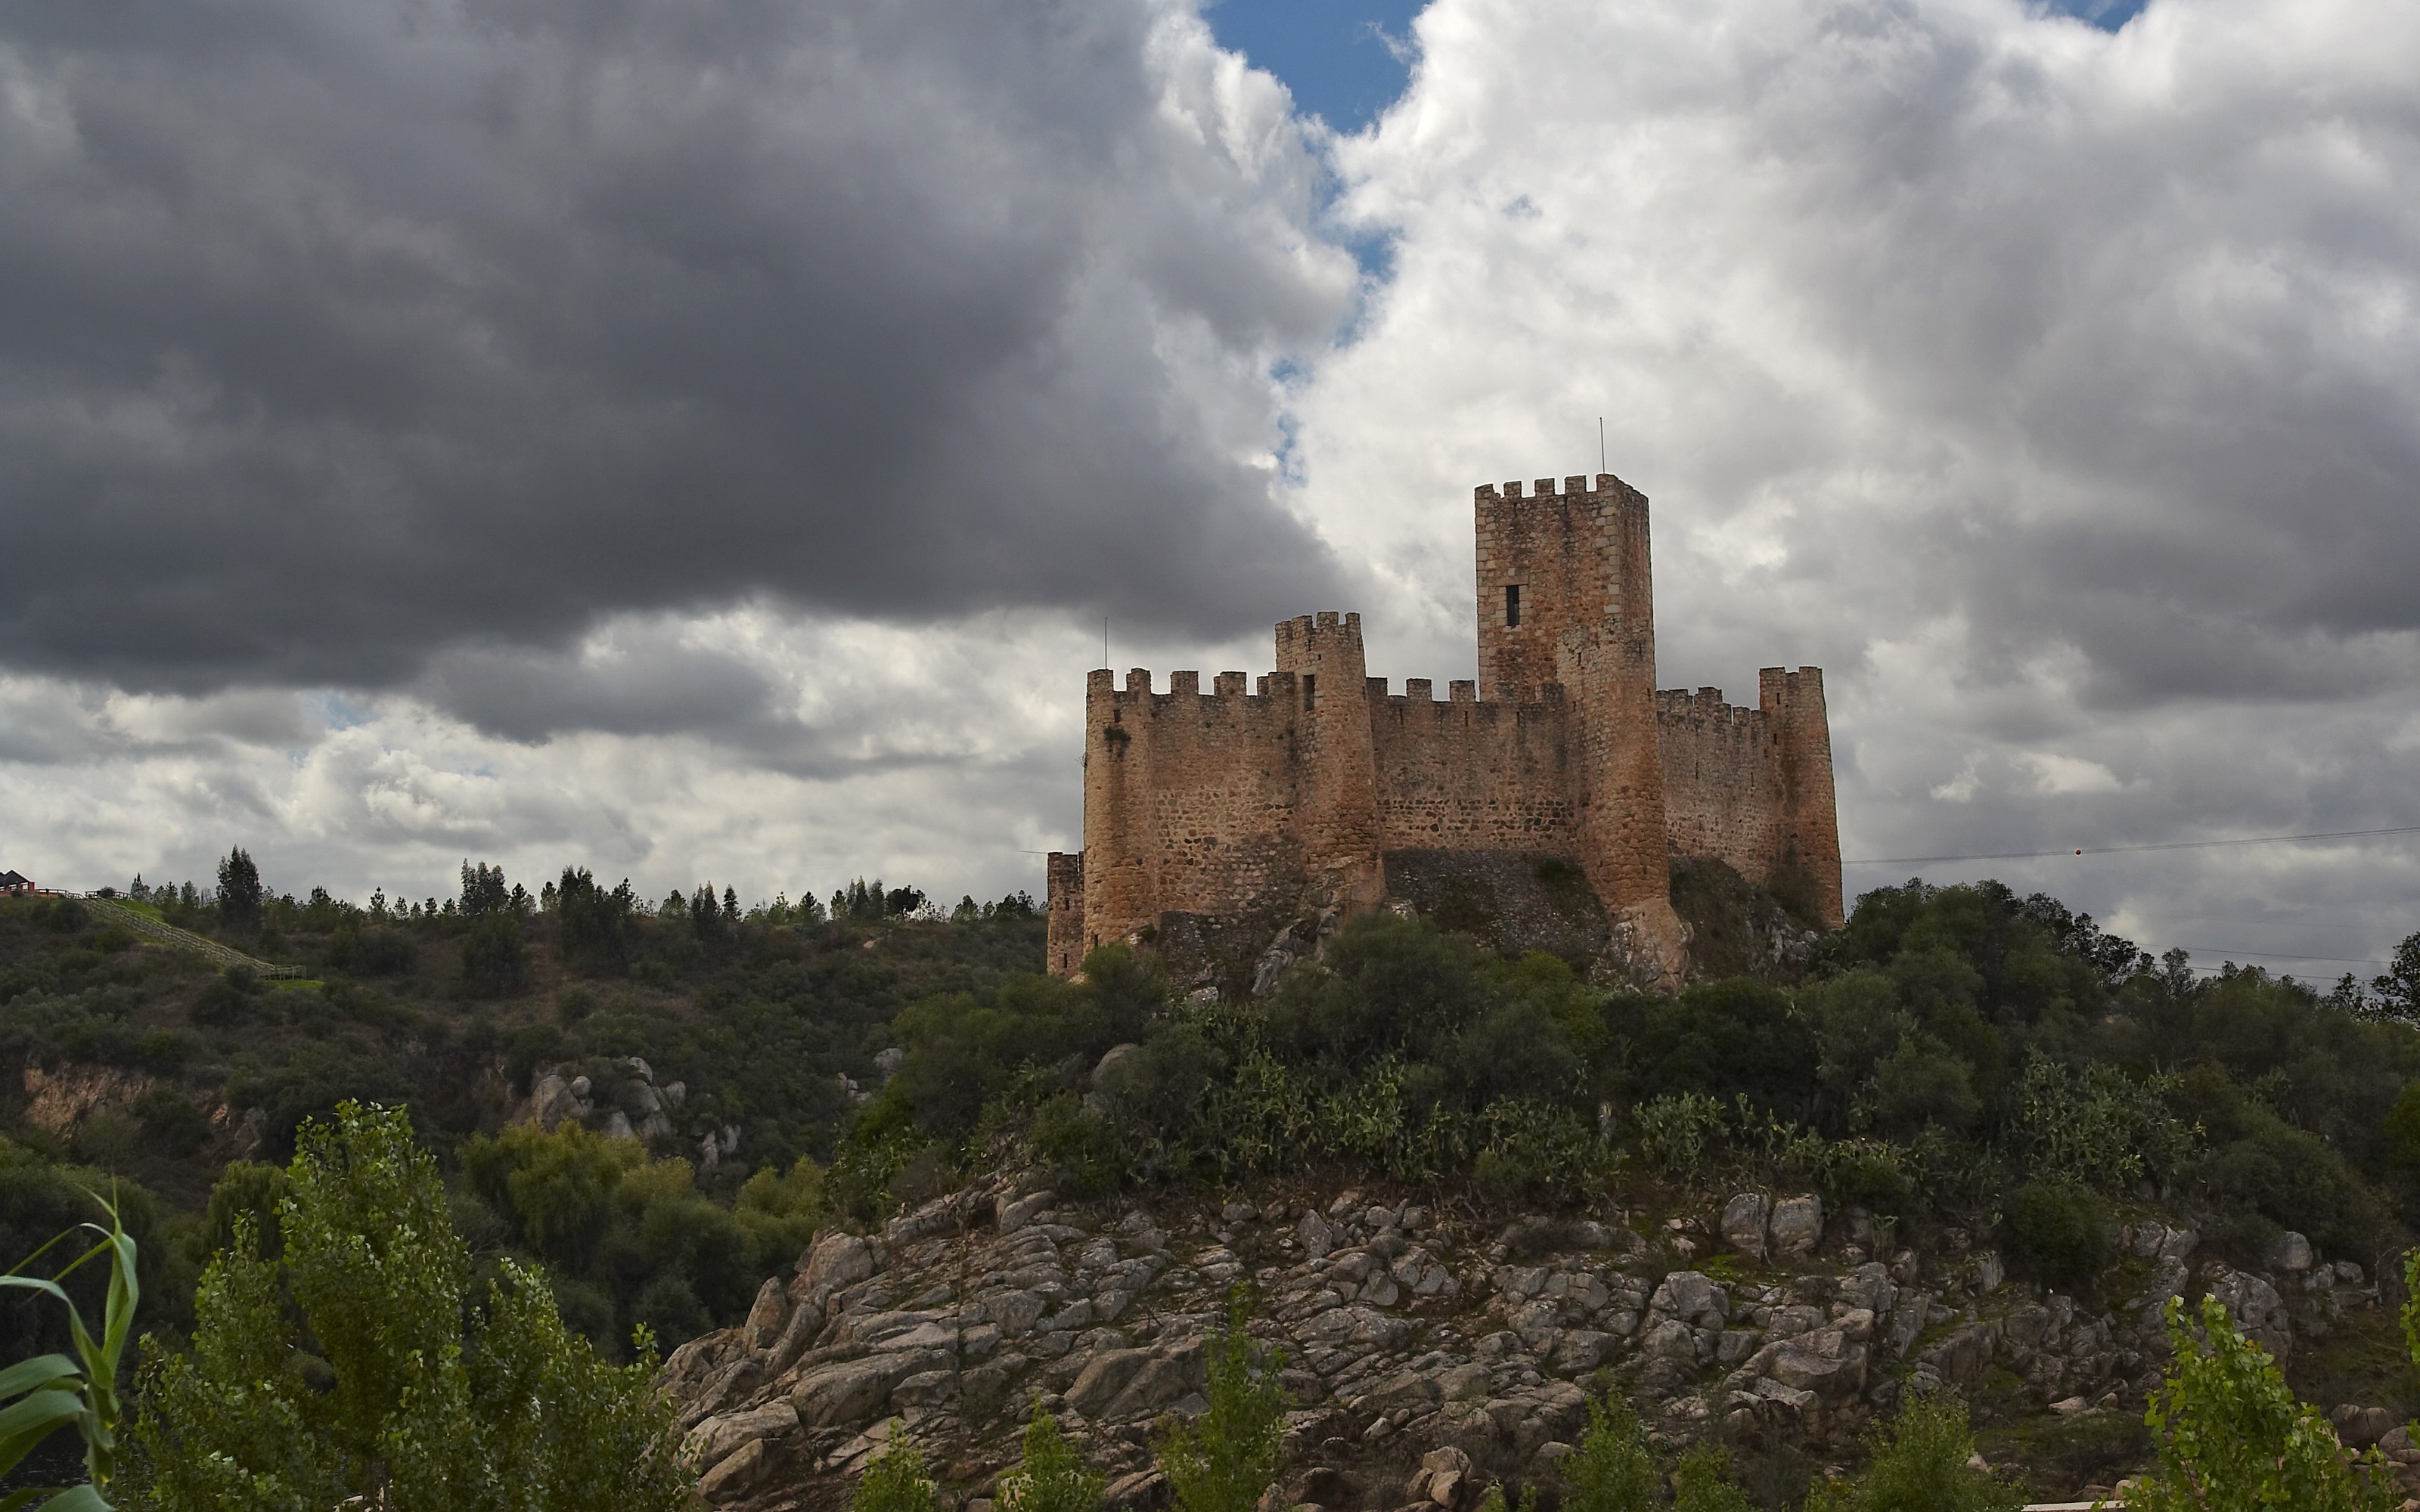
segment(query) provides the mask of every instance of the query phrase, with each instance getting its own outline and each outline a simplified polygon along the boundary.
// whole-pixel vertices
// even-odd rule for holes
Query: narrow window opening
[[[1312,707],[1315,689],[1315,674],[1305,674],[1302,681],[1304,708],[1308,710]]]
[[[1505,616],[1508,628],[1518,627],[1521,622],[1521,591],[1519,585],[1507,585],[1505,589]]]

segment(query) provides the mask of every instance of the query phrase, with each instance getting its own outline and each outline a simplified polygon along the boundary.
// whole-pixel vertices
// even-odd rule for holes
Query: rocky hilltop
[[[2158,1316],[2170,1294],[2208,1292],[2225,1300],[2244,1330],[2280,1354],[2380,1301],[2370,1276],[2289,1235],[2264,1273],[2201,1259],[2195,1231],[2145,1217],[2124,1231],[2126,1259],[2102,1282],[2103,1306],[2008,1280],[1998,1257],[1950,1231],[1931,1250],[1900,1244],[1862,1212],[1827,1213],[1815,1196],[1742,1193],[1694,1212],[1485,1222],[1467,1211],[1383,1193],[1290,1186],[1211,1200],[1164,1196],[1133,1206],[1063,1201],[1031,1173],[982,1182],[896,1217],[876,1233],[821,1233],[787,1276],[767,1281],[744,1324],[690,1341],[665,1364],[709,1503],[755,1512],[842,1506],[860,1469],[893,1431],[910,1432],[964,1506],[984,1508],[997,1473],[1015,1457],[1017,1428],[1038,1400],[1110,1478],[1109,1504],[1141,1509],[1167,1500],[1149,1448],[1156,1419],[1202,1409],[1202,1344],[1236,1282],[1254,1288],[1254,1335],[1282,1351],[1293,1399],[1285,1504],[1328,1508],[1472,1508],[1491,1481],[1550,1484],[1587,1420],[1586,1387],[1604,1371],[1667,1443],[1705,1437],[1825,1454],[1910,1390],[1997,1388],[2047,1423],[2139,1414],[2166,1352]],[[2346,1406],[2335,1416],[2349,1443],[2381,1443],[2402,1464],[2420,1458],[2387,1412]]]

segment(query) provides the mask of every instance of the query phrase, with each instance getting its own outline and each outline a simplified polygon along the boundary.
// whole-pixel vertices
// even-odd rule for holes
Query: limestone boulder
[[[1760,1193],[1743,1193],[1730,1197],[1722,1211],[1719,1226],[1725,1245],[1736,1253],[1761,1259],[1766,1255],[1768,1240],[1767,1228],[1772,1206],[1769,1198]]]
[[[1810,1195],[1783,1198],[1774,1204],[1769,1223],[1770,1244],[1774,1255],[1783,1259],[1801,1259],[1812,1255],[1821,1242],[1823,1227],[1823,1212],[1820,1196]]]
[[[710,1417],[691,1430],[684,1440],[684,1451],[691,1463],[705,1469],[713,1467],[747,1444],[761,1440],[777,1439],[795,1430],[799,1424],[799,1412],[784,1399],[761,1408]]]
[[[813,1243],[799,1270],[809,1294],[828,1292],[871,1278],[878,1268],[873,1247],[861,1236],[835,1232],[821,1236]]]

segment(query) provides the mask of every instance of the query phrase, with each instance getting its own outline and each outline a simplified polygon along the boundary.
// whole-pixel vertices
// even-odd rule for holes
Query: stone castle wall
[[[1431,681],[1411,679],[1401,696],[1367,673],[1358,615],[1303,615],[1275,626],[1274,671],[1256,680],[1222,671],[1204,694],[1197,671],[1176,671],[1165,695],[1137,668],[1120,689],[1106,669],[1087,681],[1084,851],[1049,857],[1050,969],[1067,974],[1101,944],[1249,937],[1306,917],[1333,921],[1386,901],[1388,852],[1554,857],[1576,862],[1631,951],[1678,975],[1683,933],[1668,901],[1671,856],[1717,856],[1755,882],[1804,876],[1825,923],[1838,927],[1841,902],[1827,720],[1819,671],[1764,670],[1756,709],[1726,705],[1717,691],[1656,692],[1648,501],[1611,474],[1475,490],[1480,675],[1435,700]]]

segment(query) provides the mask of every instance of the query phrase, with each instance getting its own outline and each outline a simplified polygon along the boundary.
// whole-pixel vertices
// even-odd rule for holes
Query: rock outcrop
[[[857,1473],[895,1430],[913,1434],[954,1494],[972,1505],[1015,1458],[1019,1425],[1037,1403],[1054,1413],[1109,1482],[1112,1505],[1158,1506],[1167,1493],[1149,1454],[1155,1421],[1204,1409],[1203,1345],[1237,1281],[1256,1289],[1253,1335],[1285,1354],[1282,1381],[1292,1395],[1286,1505],[1471,1509],[1495,1478],[1550,1479],[1586,1426],[1588,1381],[1607,1370],[1666,1443],[1706,1435],[1834,1443],[1914,1390],[1967,1390],[2004,1371],[2043,1412],[2137,1412],[2160,1367],[2159,1306],[2172,1291],[2209,1290],[2274,1346],[2378,1298],[2355,1268],[2309,1258],[2286,1282],[2220,1266],[2193,1267],[2193,1232],[2145,1221],[2126,1232],[2130,1253],[2151,1263],[2147,1289],[2098,1313],[2065,1295],[2010,1284],[1991,1253],[1875,1248],[1875,1226],[1854,1211],[1830,1222],[1811,1196],[1743,1195],[1645,1236],[1623,1222],[1527,1218],[1507,1227],[1359,1193],[1292,1187],[1231,1197],[1102,1208],[1059,1199],[1032,1174],[979,1184],[894,1218],[876,1234],[823,1233],[788,1277],[768,1281],[743,1324],[685,1344],[664,1365],[709,1502],[753,1511],[841,1505]],[[2347,1439],[2392,1440],[2394,1424],[2341,1409]],[[1730,1252],[1720,1266],[1685,1259],[1720,1244]]]

